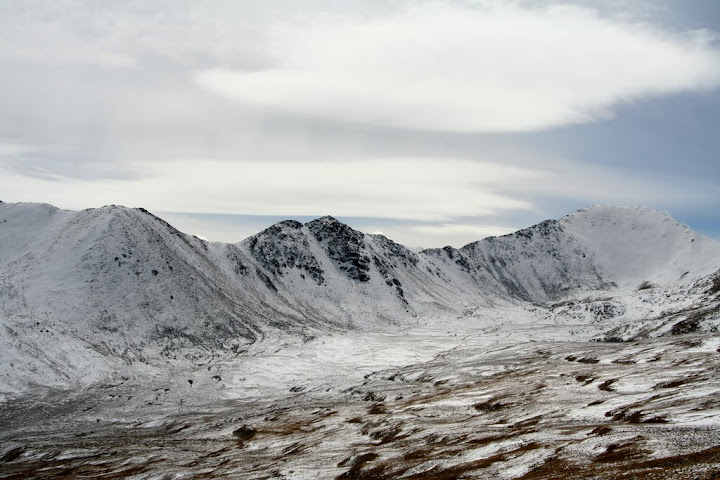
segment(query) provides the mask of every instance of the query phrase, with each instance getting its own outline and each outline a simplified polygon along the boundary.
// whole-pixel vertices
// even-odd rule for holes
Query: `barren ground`
[[[74,390],[41,390],[0,403],[0,478],[256,478],[416,478],[439,479],[472,478],[715,478],[720,477],[720,335],[686,335],[623,343],[590,342],[588,327],[579,327],[578,339],[570,335],[568,325],[530,322],[531,311],[514,312],[513,322],[501,310],[481,325],[458,320],[392,333],[382,332],[320,337],[307,342],[282,341],[243,353],[239,357],[152,379],[124,378],[115,383]]]

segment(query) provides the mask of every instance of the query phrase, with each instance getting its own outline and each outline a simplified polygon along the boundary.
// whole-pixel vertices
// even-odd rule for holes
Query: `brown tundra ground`
[[[34,394],[8,398],[0,407],[0,478],[177,478],[398,479],[519,478],[523,479],[622,478],[720,478],[720,335],[691,334],[619,343],[577,341],[568,325],[528,324],[502,328],[495,322],[492,327],[446,325],[397,333],[371,333],[319,338],[301,344],[280,343],[274,348],[148,380],[141,378],[121,378],[115,383],[73,390],[38,389]]]

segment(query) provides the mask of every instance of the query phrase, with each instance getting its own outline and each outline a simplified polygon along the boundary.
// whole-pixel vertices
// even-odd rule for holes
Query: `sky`
[[[131,0],[116,2],[81,0],[0,0],[0,201],[42,202],[73,210],[117,204],[148,209],[185,232],[217,241],[237,242],[282,219],[306,221],[329,214],[362,231],[382,234],[411,247],[460,246],[490,235],[500,235],[595,204],[642,205],[664,211],[703,234],[720,239],[720,3],[715,0],[516,0],[270,0]]]

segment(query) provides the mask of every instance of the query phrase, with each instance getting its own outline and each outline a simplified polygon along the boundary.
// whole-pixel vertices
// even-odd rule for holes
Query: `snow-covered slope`
[[[331,217],[327,216],[304,225],[294,221],[281,222],[239,243],[236,248],[252,261],[252,271],[267,288],[266,298],[269,303],[280,299],[308,318],[318,322],[344,327],[377,327],[382,325],[403,323],[419,314],[439,308],[446,311],[466,298],[478,294],[478,288],[461,289],[444,276],[431,257],[417,254],[381,235],[369,235],[355,230]]]
[[[78,212],[63,211],[44,204],[0,204],[0,391],[18,390],[31,383],[64,384],[78,380],[93,381],[106,375],[156,369],[169,362],[203,363],[219,356],[236,354],[259,340],[285,334],[308,339],[322,332],[353,328],[381,329],[390,326],[406,326],[445,317],[471,316],[479,308],[528,302],[542,304],[601,290],[634,292],[644,282],[683,289],[720,269],[720,244],[699,235],[661,213],[641,208],[593,207],[501,237],[491,237],[457,249],[448,247],[415,253],[385,237],[361,233],[329,216],[304,224],[288,219],[236,244],[211,243],[182,233],[143,209],[112,206]]]
[[[492,237],[465,246],[460,250],[490,275],[492,279],[503,285],[510,295],[529,301],[540,301],[560,298],[577,290],[593,290],[610,288],[613,284],[611,279],[602,277],[599,273],[595,255],[573,237],[568,235],[558,221],[550,220],[502,237]]]
[[[697,233],[663,213],[643,207],[593,206],[562,218],[559,223],[567,234],[583,245],[586,251],[593,252],[598,271],[602,277],[632,288],[643,282],[666,284],[683,280],[688,281],[713,273],[720,268],[720,244]]]
[[[492,237],[466,245],[459,253],[467,264],[478,270],[489,273],[512,296],[530,301],[556,300],[581,291],[613,289],[636,289],[641,286],[679,284],[687,285],[720,269],[720,244],[697,233],[663,213],[642,207],[593,206],[564,217],[558,221],[550,220],[502,237]]]
[[[9,204],[4,202],[0,202],[0,210],[1,214],[0,223],[0,265],[11,259],[38,239],[42,239],[45,233],[61,224],[72,216],[74,212],[61,210],[53,206],[46,204],[22,203]]]
[[[229,274],[220,262],[229,252],[225,245],[211,244],[179,232],[163,221],[143,210],[112,206],[75,213],[60,221],[34,230],[41,232],[23,248],[13,248],[14,235],[2,235],[9,241],[0,247],[4,254],[0,274],[0,312],[4,329],[0,333],[3,376],[11,386],[21,379],[25,382],[54,383],[86,376],[95,378],[94,369],[104,370],[97,375],[129,365],[139,366],[167,359],[190,361],[211,357],[219,352],[235,352],[273,329],[299,333],[305,332],[312,326],[304,324],[304,318],[277,302],[269,302],[256,292],[267,287]],[[30,226],[36,211],[45,219],[46,206],[24,206],[26,220],[21,221],[16,215],[7,221]],[[7,210],[14,215],[18,208],[2,204],[1,223]]]

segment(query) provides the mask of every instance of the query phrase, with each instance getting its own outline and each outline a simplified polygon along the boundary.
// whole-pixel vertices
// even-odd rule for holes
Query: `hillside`
[[[661,213],[642,208],[596,206],[507,235],[479,240],[459,249],[448,247],[415,253],[385,237],[359,232],[329,216],[306,223],[282,221],[236,244],[211,243],[180,232],[146,210],[111,206],[71,213],[44,204],[0,204],[0,478],[97,477],[149,478],[206,476],[236,478],[533,478],[538,479],[631,477],[715,478],[719,474],[720,312],[720,246]]]
[[[310,338],[326,332],[366,329],[400,328],[445,317],[469,317],[486,307],[530,304],[550,306],[604,290],[617,298],[607,305],[587,299],[572,317],[589,323],[593,309],[609,309],[615,322],[604,326],[628,336],[638,334],[637,318],[680,319],[680,312],[703,303],[704,289],[692,286],[720,269],[720,244],[695,233],[664,214],[643,208],[593,207],[507,235],[479,240],[460,249],[448,247],[415,253],[385,237],[361,233],[329,216],[304,224],[289,219],[236,244],[210,243],[180,232],[146,210],[112,206],[75,212],[63,211],[49,205],[0,203],[0,310],[2,314],[0,391],[20,391],[29,384],[64,385],[92,382],[109,375],[156,371],[171,362],[193,364],[244,351],[251,345],[280,336]],[[640,287],[661,289],[646,291],[644,301],[636,291]],[[669,295],[676,295],[677,301],[668,305]]]

